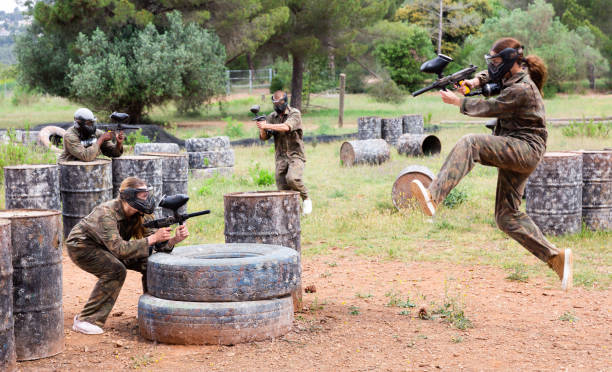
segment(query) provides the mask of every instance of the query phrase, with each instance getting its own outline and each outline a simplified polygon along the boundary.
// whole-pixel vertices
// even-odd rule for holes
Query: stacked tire
[[[219,137],[201,138],[193,138],[185,140],[185,148],[188,153],[189,159],[189,167],[193,175],[200,178],[204,178],[211,177],[217,174],[224,176],[233,174],[233,169],[235,161],[234,151],[230,146],[229,136],[220,136]]]
[[[243,243],[239,244],[212,244],[178,247],[170,254],[160,253],[152,255],[148,260],[147,277],[148,293],[140,297],[138,308],[139,329],[142,336],[153,341],[172,344],[220,344],[227,345],[268,339],[281,336],[290,331],[293,321],[293,304],[291,293],[301,283],[301,266],[298,252],[284,246]]]

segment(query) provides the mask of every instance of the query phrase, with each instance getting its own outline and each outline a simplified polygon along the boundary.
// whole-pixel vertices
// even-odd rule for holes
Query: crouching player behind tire
[[[153,246],[159,252],[171,252],[174,245],[189,237],[186,225],[179,226],[171,238],[171,228],[149,229],[142,226],[145,222],[152,219],[156,203],[145,182],[137,177],[128,177],[121,182],[119,198],[98,205],[71,230],[66,242],[66,246],[71,260],[80,268],[96,276],[98,280],[83,310],[74,319],[73,330],[86,334],[103,334],[102,327],[110,313],[119,294],[126,276],[126,269],[142,272],[143,293],[147,293],[146,275],[147,259],[153,252]]]

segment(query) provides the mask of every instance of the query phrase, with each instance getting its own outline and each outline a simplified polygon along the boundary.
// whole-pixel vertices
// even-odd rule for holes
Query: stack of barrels
[[[146,156],[154,156],[162,159],[162,195],[188,194],[188,155],[184,153],[143,152],[141,155]],[[163,207],[161,213],[164,217],[173,215],[173,211],[172,211]],[[186,213],[187,206],[183,205],[178,211],[180,213]]]
[[[30,209],[9,209],[0,211],[0,293],[0,370],[11,371],[16,369],[15,361],[25,361],[49,357],[62,352],[64,347],[63,340],[64,336],[62,302],[62,241],[60,212],[56,210]]]
[[[358,140],[344,142],[341,147],[340,155],[342,165],[347,166],[362,164],[378,165],[390,159],[390,149],[388,145],[396,147],[399,153],[414,156],[435,155],[441,152],[441,142],[436,136],[424,134],[423,119],[422,115],[404,115],[397,118],[383,118],[372,116],[358,118]]]
[[[235,161],[234,151],[230,146],[229,136],[220,136],[219,137],[201,138],[190,138],[185,141],[185,148],[188,154],[189,162],[189,167],[194,177],[201,178],[207,178],[216,175],[227,176],[233,174],[233,169]]]

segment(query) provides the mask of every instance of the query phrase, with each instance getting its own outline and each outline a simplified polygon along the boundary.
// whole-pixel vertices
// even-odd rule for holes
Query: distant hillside
[[[0,63],[5,64],[16,64],[16,58],[13,51],[15,40],[15,36],[24,30],[30,22],[17,8],[14,12],[8,13],[0,10]]]

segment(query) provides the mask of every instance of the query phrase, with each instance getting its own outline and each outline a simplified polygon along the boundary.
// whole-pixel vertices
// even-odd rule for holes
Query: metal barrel
[[[162,158],[162,195],[188,194],[188,182],[189,166],[188,155],[185,153],[181,154],[165,153],[146,152],[140,154],[144,156],[156,156]],[[172,211],[162,207],[162,214],[164,217],[173,215]],[[186,213],[187,209],[186,204],[182,207],[178,209],[180,213]]]
[[[95,206],[112,199],[112,164],[110,160],[98,159],[91,162],[72,161],[60,162],[60,189],[62,200],[62,209],[64,237],[67,237],[71,230],[81,219],[89,214]]]
[[[436,155],[441,152],[441,142],[435,135],[415,134],[403,134],[398,140],[397,145],[398,153],[413,156],[427,156]]]
[[[426,188],[427,186],[428,188],[435,176],[433,172],[427,167],[419,165],[410,165],[400,172],[393,185],[391,194],[394,206],[399,210],[409,207],[412,203],[410,201],[413,197],[410,185],[413,180],[420,180]]]
[[[16,363],[13,312],[13,283],[12,278],[13,272],[11,254],[11,220],[0,219],[0,371],[16,371]]]
[[[558,235],[575,233],[581,231],[582,203],[582,167],[583,163],[581,154],[566,152],[548,152],[543,157],[536,169],[529,177],[526,189],[526,212],[545,235]]]
[[[118,197],[121,182],[126,178],[132,176],[137,177],[145,181],[153,189],[154,197],[159,202],[162,196],[163,180],[162,174],[163,162],[162,158],[155,156],[144,156],[125,156],[113,158],[112,169],[113,197]],[[162,213],[161,208],[157,208],[155,212],[156,217],[161,217]]]
[[[402,117],[398,118],[385,118],[381,119],[381,133],[382,139],[386,140],[390,144],[394,146],[396,145],[399,138],[402,135],[403,129]]]
[[[401,117],[402,121],[403,133],[414,134],[424,134],[424,120],[422,115],[418,114],[412,114],[410,115],[404,115]]]
[[[22,165],[8,166],[4,167],[5,177],[5,198],[6,208],[11,209],[25,208],[26,209],[45,209],[60,210],[61,206],[60,200],[59,183],[59,167],[55,165],[40,164],[42,165]]]
[[[261,191],[257,192],[237,192],[224,195],[225,243],[254,243],[280,245],[294,249],[301,254],[301,241],[300,210],[301,200],[297,191]],[[298,311],[302,306],[301,286],[293,292],[294,308]]]
[[[582,217],[587,228],[594,230],[612,230],[612,151],[580,151],[583,160],[582,171],[583,184],[582,191]]]
[[[52,210],[13,209],[11,210],[0,210],[0,219],[7,219],[11,221],[11,236],[13,275],[13,313],[16,357],[18,361],[33,360],[52,356],[64,351],[64,338],[62,300],[62,245],[60,212]]]
[[[345,142],[341,145],[340,154],[341,164],[344,166],[352,166],[360,164],[379,165],[389,160],[390,158],[390,148],[387,142],[382,139],[370,139],[368,140],[358,140]]]
[[[175,143],[137,143],[134,147],[134,155],[144,155],[151,152],[156,153],[167,153],[178,154],[180,150],[179,145]]]
[[[382,137],[382,121],[380,117],[372,116],[367,117],[360,117],[357,119],[358,129],[358,140],[379,139]]]

